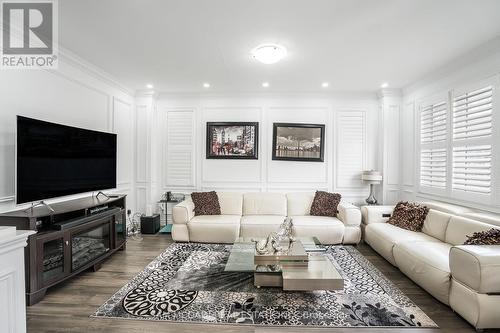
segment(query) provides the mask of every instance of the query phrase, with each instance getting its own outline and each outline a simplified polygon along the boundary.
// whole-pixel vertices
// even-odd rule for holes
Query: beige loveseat
[[[386,223],[395,206],[362,206],[364,240],[374,249],[392,264],[396,266],[411,279],[443,303],[451,306],[454,310],[478,329],[500,328],[500,245],[461,245],[466,241],[466,236],[478,231],[500,228],[500,219],[492,215],[476,213],[467,208],[437,203],[425,203],[430,209],[421,232],[408,231]]]
[[[217,192],[222,215],[208,215],[194,216],[194,204],[190,198],[180,203],[173,208],[173,221],[172,236],[175,241],[189,242],[232,243],[240,237],[265,237],[270,233],[277,230],[279,226],[287,216],[292,218],[294,237],[316,237],[324,244],[357,244],[361,238],[361,214],[359,208],[343,201],[339,204],[337,217],[310,216],[309,212],[315,193],[311,192],[284,193],[260,192],[243,193],[225,192]]]

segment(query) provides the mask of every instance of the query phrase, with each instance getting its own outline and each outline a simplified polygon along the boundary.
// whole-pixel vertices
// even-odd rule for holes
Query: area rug
[[[345,279],[344,290],[336,291],[290,292],[277,288],[256,288],[253,284],[253,273],[223,272],[232,245],[177,243],[170,246],[140,273],[116,293],[96,311],[93,317],[106,317],[145,320],[215,324],[278,326],[335,327],[377,326],[382,327],[438,327],[435,323],[376,268],[353,246],[328,246],[325,254],[339,270]]]

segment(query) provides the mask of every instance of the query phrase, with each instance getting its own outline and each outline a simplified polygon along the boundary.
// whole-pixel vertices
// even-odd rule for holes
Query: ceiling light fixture
[[[154,85],[152,84],[147,84],[146,87],[148,89],[153,89],[154,87]]]
[[[208,83],[203,83],[203,87],[206,88],[210,88],[210,84]]]
[[[323,82],[322,85],[323,88],[325,88],[329,87],[329,83],[327,82]]]
[[[380,87],[383,88],[388,88],[389,86],[390,85],[386,82],[382,83]]]
[[[263,82],[262,85],[262,87],[266,87],[265,88],[269,87],[269,83],[267,82]]]
[[[287,51],[285,47],[277,44],[262,44],[253,49],[251,53],[254,58],[262,63],[267,64],[272,64],[276,63],[282,59],[287,55]]]

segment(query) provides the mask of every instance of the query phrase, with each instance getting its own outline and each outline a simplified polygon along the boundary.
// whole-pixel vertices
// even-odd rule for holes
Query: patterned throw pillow
[[[194,208],[195,216],[202,215],[220,215],[221,213],[218,197],[215,191],[209,192],[195,192],[191,193],[191,198],[194,204]]]
[[[397,203],[392,215],[389,219],[387,223],[391,224],[404,229],[417,232],[421,231],[423,227],[425,219],[429,211],[428,207],[415,203],[401,201]]]
[[[337,214],[337,210],[341,199],[341,195],[337,193],[331,193],[323,191],[316,191],[315,196],[310,209],[310,215],[315,216],[326,216],[335,217]]]
[[[486,231],[478,232],[474,232],[471,237],[467,235],[467,239],[464,243],[464,245],[500,245],[500,229],[493,228],[491,229]]]

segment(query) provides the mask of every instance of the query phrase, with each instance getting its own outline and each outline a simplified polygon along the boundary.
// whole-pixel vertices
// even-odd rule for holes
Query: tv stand
[[[126,249],[126,195],[119,195],[112,197],[99,199],[95,196],[76,199],[52,204],[48,211],[45,203],[34,205],[27,210],[19,210],[0,214],[0,226],[14,226],[19,230],[33,230],[37,233],[29,236],[27,246],[25,250],[25,263],[27,305],[33,305],[42,299],[49,288],[82,272],[90,269],[95,271],[99,269],[103,261],[117,251]]]

